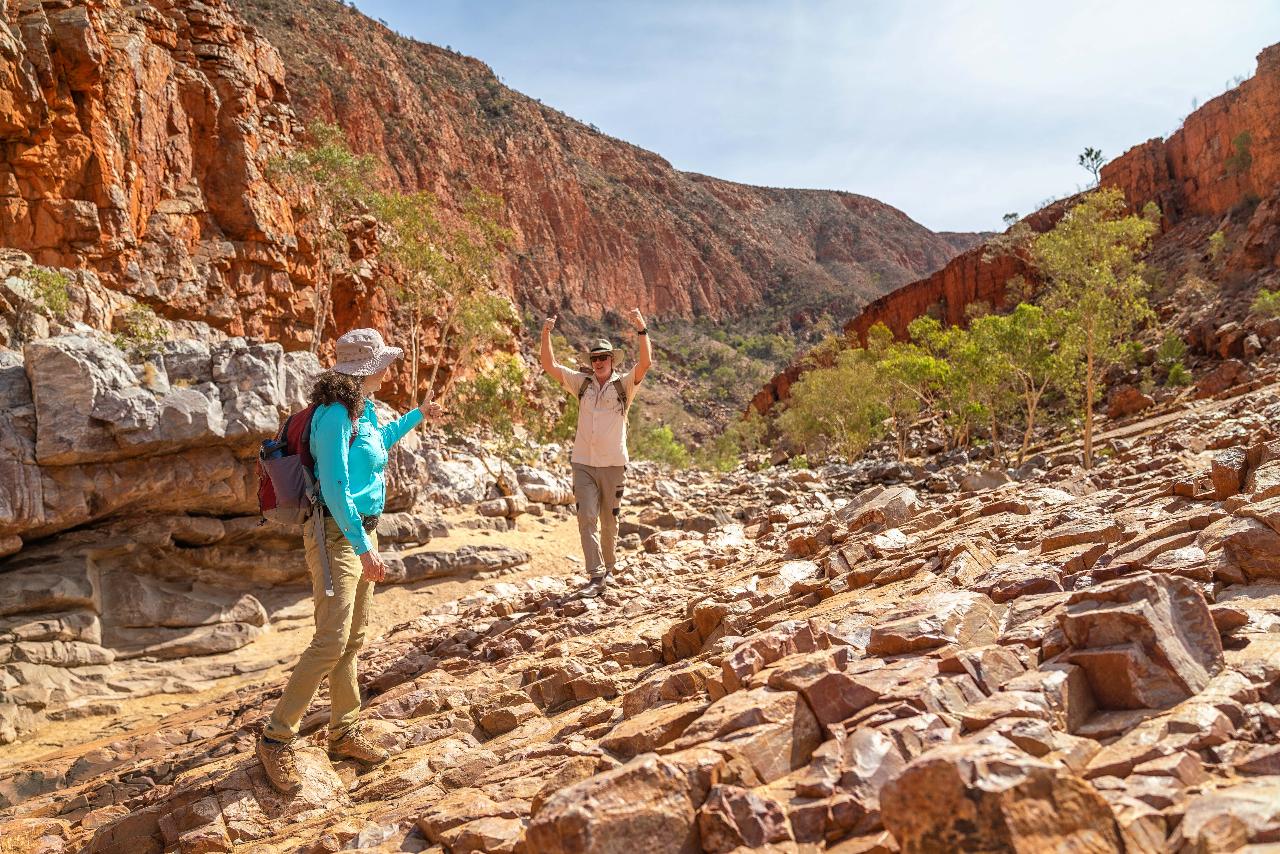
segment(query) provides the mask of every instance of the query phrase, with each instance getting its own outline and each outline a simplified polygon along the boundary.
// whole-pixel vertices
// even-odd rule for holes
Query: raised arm
[[[541,332],[540,362],[543,369],[556,380],[560,381],[560,374],[559,367],[555,361],[551,339],[551,332],[556,322],[556,316],[552,315],[547,317],[543,324]]]
[[[635,308],[630,313],[629,318],[639,338],[639,351],[636,365],[634,369],[634,382],[639,384],[652,365],[652,348],[645,321],[639,309]]]

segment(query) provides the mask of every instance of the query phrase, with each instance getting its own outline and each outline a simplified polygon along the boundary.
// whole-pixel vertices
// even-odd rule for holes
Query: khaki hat
[[[589,352],[591,355],[602,354],[612,354],[618,352],[609,340],[605,339],[598,339],[592,346]]]
[[[377,373],[388,366],[403,355],[403,349],[386,345],[381,334],[376,329],[362,328],[348,331],[338,338],[336,344],[336,362],[332,370],[338,373],[355,376],[367,376]]]

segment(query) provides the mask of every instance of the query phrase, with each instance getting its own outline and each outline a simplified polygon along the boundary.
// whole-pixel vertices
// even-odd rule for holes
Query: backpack
[[[320,492],[314,470],[314,459],[310,451],[311,426],[316,406],[312,404],[288,416],[277,437],[262,442],[258,462],[259,487],[258,494],[260,510],[265,520],[291,525],[299,525],[308,520],[321,500]],[[357,432],[353,429],[349,444],[354,444]]]
[[[615,387],[616,396],[620,406],[619,411],[625,413],[629,407],[631,401],[629,400],[621,377],[611,379],[609,384]],[[583,381],[579,389],[577,396],[579,403],[580,403],[590,388],[594,378],[589,374]]]

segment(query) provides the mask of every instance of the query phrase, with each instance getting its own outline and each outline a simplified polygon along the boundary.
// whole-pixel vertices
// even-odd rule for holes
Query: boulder
[[[1000,610],[986,594],[957,591],[937,594],[922,602],[919,610],[911,614],[887,620],[872,629],[867,648],[868,655],[888,656],[920,651],[953,644],[960,646],[980,646],[993,643],[998,635]]]
[[[922,506],[915,491],[908,487],[886,487],[875,486],[861,492],[851,502],[836,513],[836,519],[851,531],[860,529],[873,524],[895,527],[903,525],[921,510]]]
[[[1119,832],[1109,804],[1089,783],[1060,768],[1006,747],[971,744],[939,746],[910,761],[900,774],[885,785],[880,795],[882,820],[905,854],[930,854],[941,851],[1070,851],[1082,854],[1107,854],[1122,850]]]
[[[1108,406],[1107,413],[1108,417],[1114,419],[1126,417],[1135,414],[1148,408],[1154,404],[1154,399],[1133,385],[1127,384],[1122,384],[1112,388],[1108,394]]]
[[[777,801],[737,786],[717,785],[712,787],[705,802],[698,812],[698,826],[702,852],[731,852],[740,847],[756,849],[766,845],[792,841],[792,836],[785,811]]]
[[[761,781],[770,782],[807,763],[813,751],[822,740],[818,721],[802,696],[792,691],[778,691],[767,687],[729,694],[712,704],[701,716],[686,727],[682,735],[672,745],[675,750],[698,746],[708,746],[741,756],[757,773]]]
[[[1061,658],[1083,668],[1100,709],[1168,708],[1203,690],[1224,665],[1220,636],[1202,594],[1190,580],[1147,573],[1113,580],[1072,594],[1057,622],[1070,649]]]
[[[525,839],[529,850],[553,854],[611,854],[624,851],[633,854],[696,854],[699,850],[695,809],[705,800],[709,785],[696,776],[654,754],[643,754],[615,770],[599,774],[554,793],[531,818]]]

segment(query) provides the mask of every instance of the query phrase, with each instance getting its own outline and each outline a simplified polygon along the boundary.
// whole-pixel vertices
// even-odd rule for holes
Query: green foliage
[[[1019,213],[1015,212],[1007,212],[1002,217],[1002,221],[1006,228],[1006,229],[1011,227],[1019,221],[1020,217]]]
[[[121,315],[117,316],[114,326],[116,330],[113,338],[115,346],[135,358],[148,356],[158,352],[160,345],[167,339],[165,325],[150,307],[136,302]]]
[[[428,321],[439,331],[440,352],[452,347],[458,352],[451,362],[464,372],[476,356],[502,340],[520,319],[508,301],[494,293],[493,275],[503,247],[512,238],[512,232],[498,223],[503,203],[499,197],[473,190],[463,202],[462,223],[448,227],[438,215],[438,199],[426,190],[408,194],[380,193],[372,197],[373,209],[387,230],[382,252],[400,269],[403,278],[395,293],[399,304],[409,313],[411,382],[415,396],[420,393],[419,374],[424,327]],[[431,367],[425,390],[433,392],[441,364],[439,359]]]
[[[1169,369],[1167,383],[1172,386],[1189,386],[1194,380],[1193,376],[1181,362],[1175,362]]]
[[[1208,242],[1208,255],[1211,262],[1216,263],[1223,254],[1225,250],[1226,239],[1224,234],[1221,230],[1217,230],[1210,235]]]
[[[1187,345],[1177,333],[1169,332],[1162,340],[1156,351],[1156,364],[1166,368],[1171,367],[1174,363],[1182,361],[1187,352]]]
[[[804,453],[793,457],[788,460],[788,466],[793,469],[798,470],[809,470],[811,466],[808,456]]]
[[[70,280],[65,274],[58,271],[41,268],[31,268],[23,276],[31,285],[31,295],[38,304],[42,313],[54,318],[63,316],[70,310]]]
[[[487,435],[499,459],[511,462],[532,462],[536,451],[519,427],[527,402],[527,387],[528,375],[523,360],[516,354],[500,354],[484,369],[454,385],[447,428],[456,435],[474,434],[479,431]],[[515,484],[505,483],[500,466],[492,467],[487,461],[483,461],[490,475],[494,477],[503,494],[514,494]]]
[[[1079,165],[1089,171],[1093,176],[1095,185],[1100,181],[1100,170],[1105,162],[1105,158],[1101,150],[1090,147],[1086,147],[1078,157],[1077,161]]]
[[[13,314],[13,325],[10,344],[16,347],[31,333],[30,327],[34,316],[39,315],[53,319],[63,317],[70,309],[70,280],[62,272],[41,268],[31,268],[21,275],[25,288],[12,302]]]
[[[951,365],[917,344],[882,344],[881,355],[875,366],[881,380],[880,386],[889,416],[893,421],[899,459],[906,459],[908,431],[918,419],[922,410],[933,405],[949,381]],[[880,344],[884,336],[877,336]]]
[[[628,437],[628,447],[630,455],[635,458],[665,464],[677,469],[689,468],[691,460],[689,450],[676,438],[671,428],[665,424],[657,425],[643,423],[630,415],[636,411],[634,407],[629,414]]]
[[[1084,455],[1086,468],[1092,465],[1093,406],[1101,389],[1101,373],[1123,357],[1123,345],[1139,326],[1154,317],[1144,297],[1149,287],[1143,276],[1145,267],[1140,259],[1157,227],[1159,210],[1150,204],[1142,216],[1126,215],[1124,196],[1117,188],[1106,188],[1089,193],[1084,200],[1067,212],[1052,230],[1035,237],[1032,244],[1033,259],[1049,285],[1044,301],[1045,308],[1065,318],[1060,349],[1079,368],[1084,412]]]
[[[1259,290],[1251,305],[1251,311],[1255,313],[1270,317],[1280,316],[1280,289],[1273,291],[1264,288]]]
[[[1243,131],[1232,139],[1232,154],[1227,157],[1224,163],[1224,168],[1228,174],[1239,174],[1249,169],[1252,163],[1251,145],[1253,140],[1250,131]]]
[[[267,179],[284,188],[297,198],[302,214],[310,222],[306,233],[325,269],[313,295],[312,351],[318,348],[330,311],[332,278],[339,273],[349,272],[352,267],[344,225],[367,208],[373,194],[373,179],[377,169],[377,160],[370,155],[356,155],[349,148],[343,131],[335,125],[317,122],[307,126],[308,145],[284,156],[272,158],[267,164]]]
[[[778,418],[779,427],[785,435],[812,454],[854,460],[883,430],[883,422],[889,413],[884,401],[874,356],[859,347],[841,351],[831,367],[814,369],[806,373],[792,387],[788,407]]]
[[[752,407],[746,417],[734,421],[697,453],[696,462],[700,467],[714,471],[728,472],[733,470],[739,465],[743,456],[759,449],[762,445],[767,427],[765,419]]]

